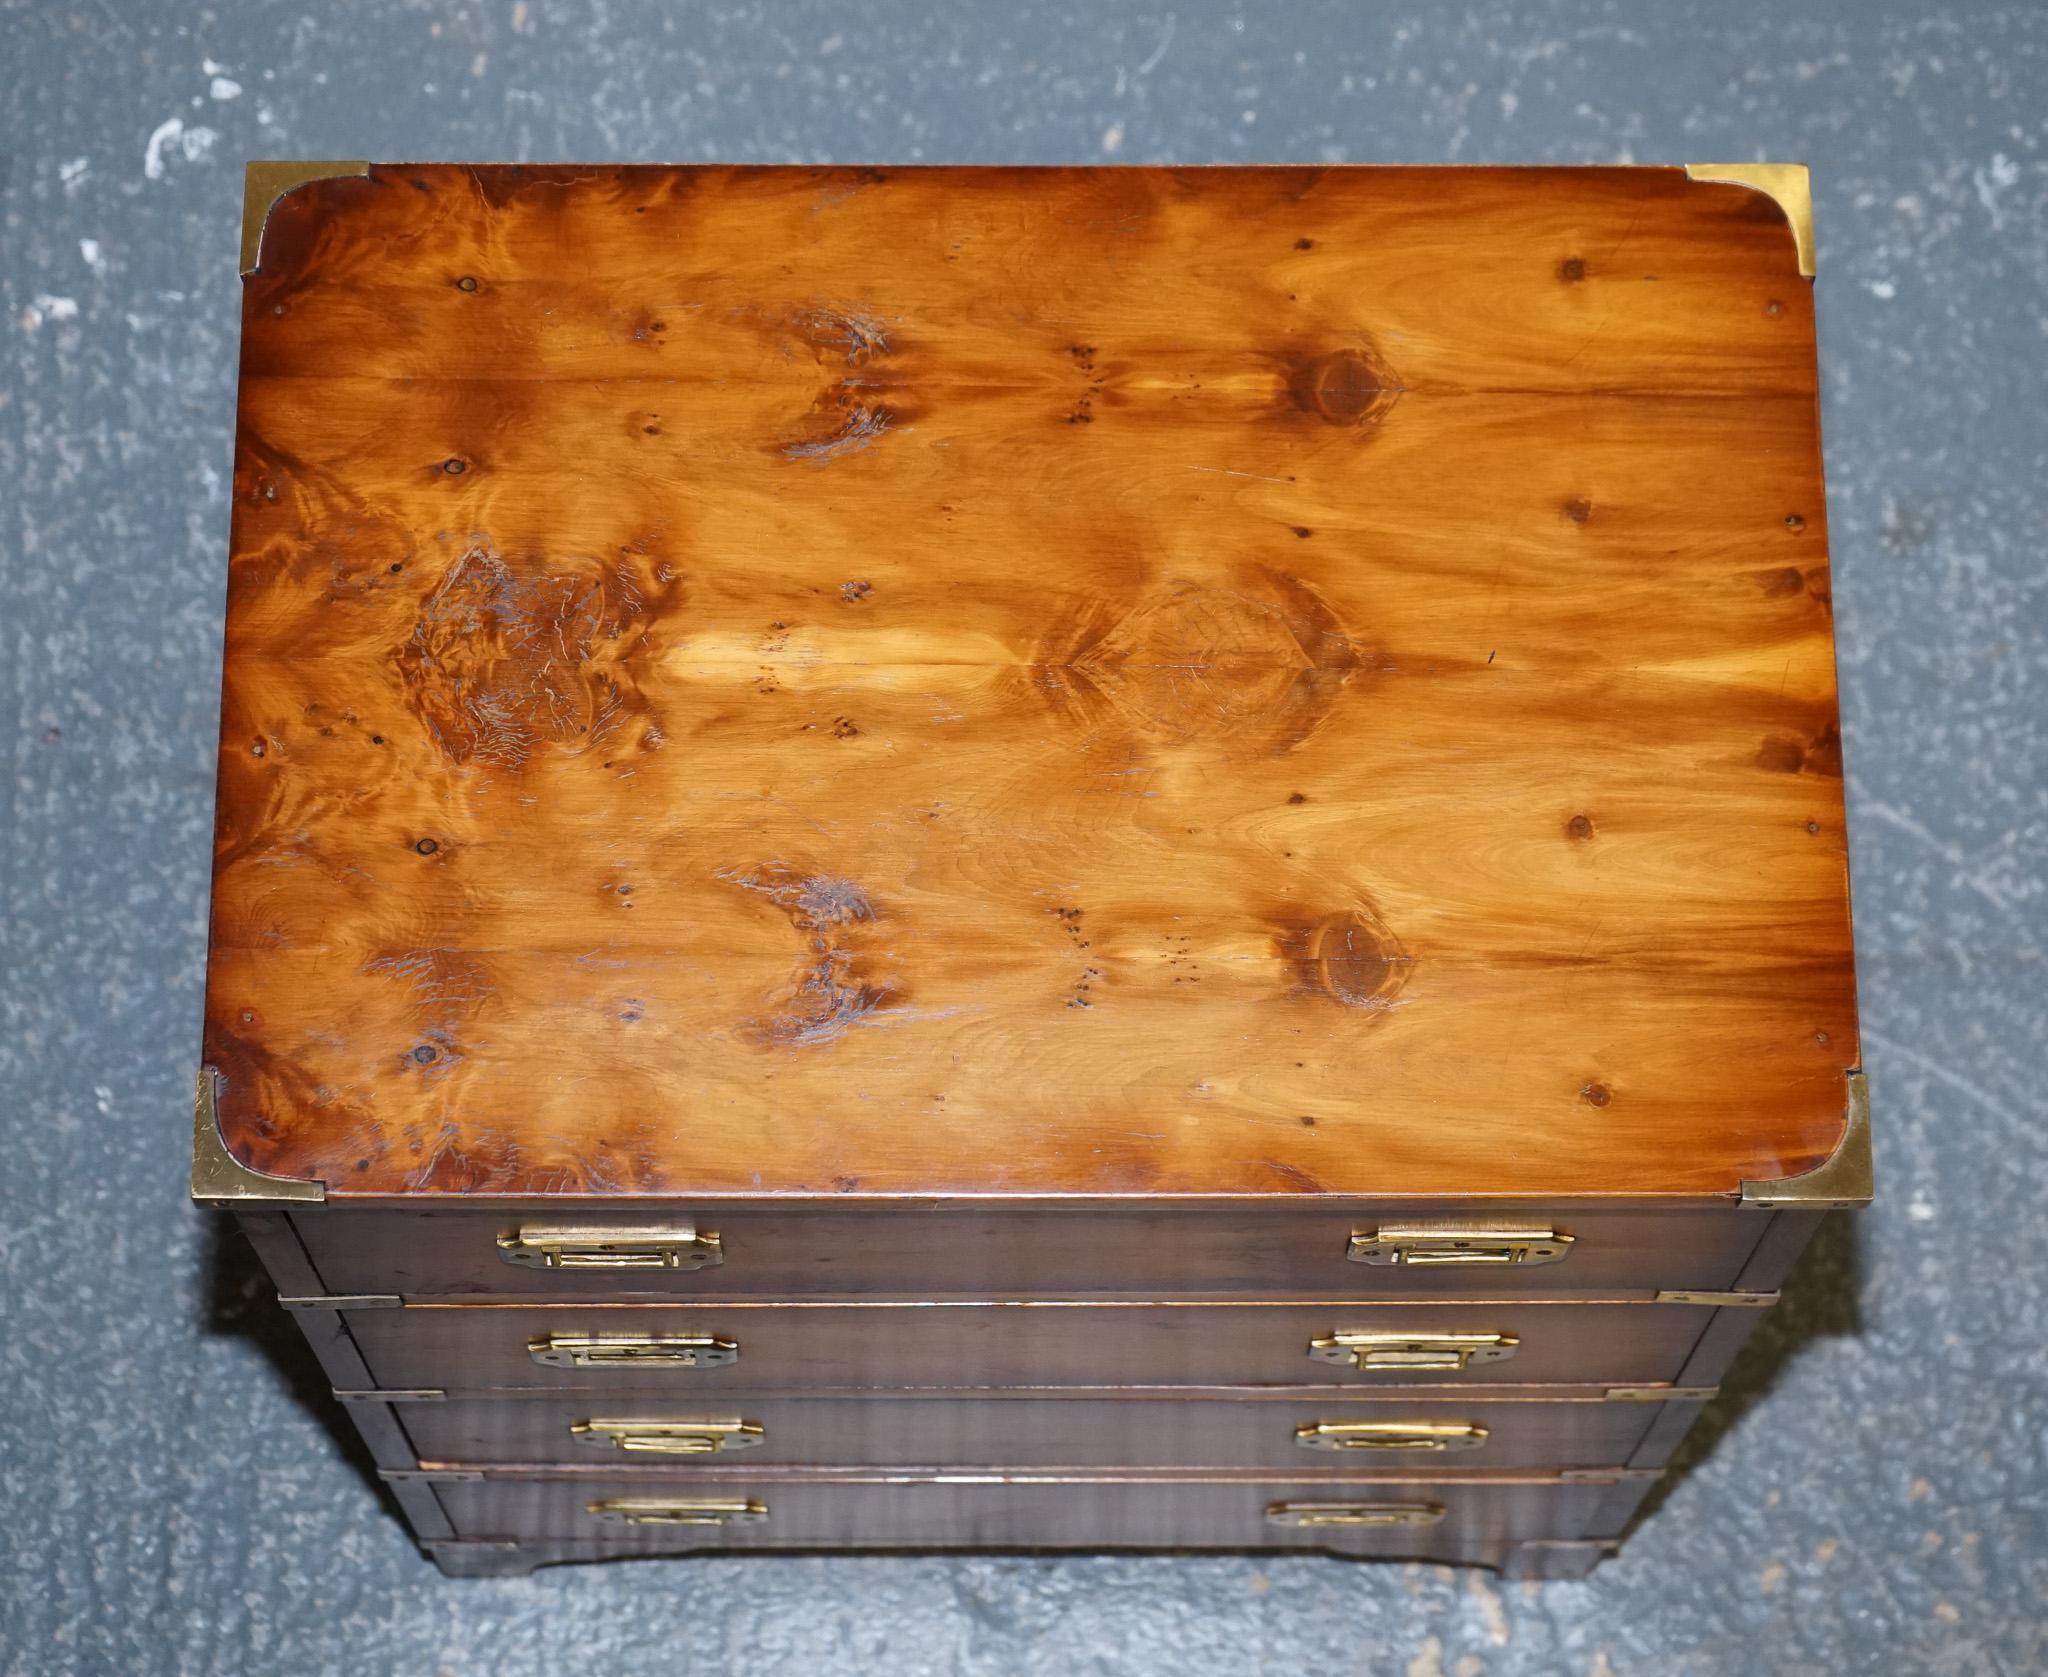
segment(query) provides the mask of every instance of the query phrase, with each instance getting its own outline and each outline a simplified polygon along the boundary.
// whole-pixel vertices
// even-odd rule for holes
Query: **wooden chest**
[[[193,1192],[236,1211],[429,1551],[453,1574],[626,1554],[821,1546],[1293,1546],[1576,1575],[1611,1547],[1825,1210],[1868,1200],[1869,1142],[1855,1010],[1804,173],[1796,168],[902,170],[309,164],[252,166],[210,963]]]

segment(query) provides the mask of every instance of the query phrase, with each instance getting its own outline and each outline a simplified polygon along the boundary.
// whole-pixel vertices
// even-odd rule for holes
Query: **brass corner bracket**
[[[211,1066],[202,1066],[198,1074],[195,1099],[191,1196],[196,1203],[213,1207],[325,1201],[324,1185],[319,1181],[279,1177],[256,1171],[237,1160],[228,1149],[219,1125],[216,1094],[221,1075]]]
[[[1842,1138],[1828,1159],[1801,1175],[1769,1180],[1743,1180],[1739,1203],[1743,1209],[1820,1211],[1859,1208],[1868,1204],[1873,1196],[1873,1163],[1867,1079],[1859,1069],[1846,1072],[1846,1122]]]
[[[1740,163],[1685,164],[1687,178],[1696,181],[1745,186],[1772,199],[1787,219],[1794,239],[1799,274],[1810,279],[1815,276],[1815,247],[1809,170],[1802,164]]]
[[[322,179],[367,176],[371,164],[364,160],[295,160],[287,161],[249,161],[246,166],[240,261],[240,273],[245,276],[255,271],[260,264],[263,233],[273,207],[285,195],[303,184]]]

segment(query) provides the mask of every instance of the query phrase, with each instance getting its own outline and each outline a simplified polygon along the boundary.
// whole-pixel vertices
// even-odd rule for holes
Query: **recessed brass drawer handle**
[[[1569,1253],[1575,1237],[1546,1226],[1458,1222],[1390,1224],[1352,1233],[1346,1255],[1349,1261],[1377,1266],[1503,1265],[1537,1265],[1561,1262]]]
[[[642,1336],[622,1334],[550,1334],[529,1340],[529,1356],[539,1365],[561,1368],[601,1367],[658,1368],[713,1368],[737,1362],[740,1350],[735,1340],[715,1335]]]
[[[1506,1361],[1514,1356],[1520,1343],[1516,1335],[1499,1332],[1459,1332],[1428,1334],[1341,1331],[1310,1340],[1308,1354],[1312,1359],[1366,1371],[1462,1371],[1470,1366]]]
[[[508,1264],[537,1269],[629,1269],[698,1270],[723,1264],[724,1253],[717,1233],[701,1233],[691,1226],[649,1227],[620,1227],[585,1225],[523,1225],[513,1233],[497,1237],[499,1257]]]
[[[1417,1527],[1433,1525],[1444,1519],[1445,1507],[1435,1503],[1319,1502],[1283,1502],[1269,1505],[1264,1516],[1268,1524],[1298,1528],[1333,1527]]]
[[[668,1421],[662,1420],[589,1418],[572,1423],[569,1430],[579,1442],[601,1449],[641,1453],[690,1455],[709,1454],[753,1447],[762,1443],[766,1433],[761,1425],[736,1418]]]
[[[760,1523],[768,1518],[767,1505],[752,1498],[615,1498],[589,1502],[585,1511],[603,1523],[633,1526],[718,1526]]]
[[[1472,1449],[1484,1444],[1490,1433],[1485,1426],[1467,1422],[1398,1422],[1318,1421],[1304,1423],[1296,1428],[1295,1437],[1299,1447],[1331,1451],[1403,1451],[1446,1452]]]

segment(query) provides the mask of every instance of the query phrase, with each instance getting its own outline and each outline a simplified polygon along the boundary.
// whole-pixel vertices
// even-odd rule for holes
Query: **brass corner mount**
[[[1772,199],[1786,218],[1793,235],[1799,273],[1810,280],[1816,274],[1813,214],[1809,172],[1805,164],[1743,163],[1706,163],[1683,165],[1689,180],[1745,186]]]
[[[1845,1073],[1847,1094],[1844,1132],[1833,1153],[1823,1162],[1801,1175],[1769,1180],[1743,1180],[1739,1201],[1743,1209],[1818,1211],[1859,1208],[1868,1204],[1873,1196],[1873,1161],[1867,1079],[1859,1069]]]
[[[257,1171],[238,1161],[228,1149],[220,1128],[216,1099],[220,1074],[210,1064],[199,1069],[195,1098],[191,1195],[196,1204],[214,1207],[255,1206],[288,1202],[322,1202],[326,1196],[321,1181],[279,1177]]]
[[[299,186],[321,179],[367,176],[371,165],[366,160],[252,160],[246,164],[240,259],[240,273],[246,277],[260,266],[263,233],[272,209],[282,197]]]

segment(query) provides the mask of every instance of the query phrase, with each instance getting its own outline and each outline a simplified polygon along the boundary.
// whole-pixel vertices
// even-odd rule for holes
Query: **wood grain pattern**
[[[1769,200],[1669,170],[852,170],[382,167],[282,198],[247,281],[206,1049],[236,1155],[343,1195],[989,1194],[1720,1195],[1823,1159],[1842,1131],[1843,1070],[1858,1062],[1809,287]]]

